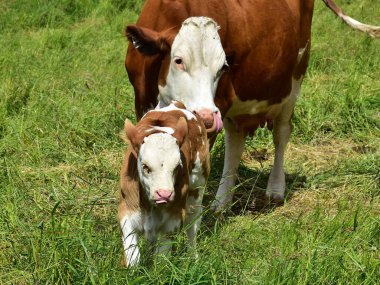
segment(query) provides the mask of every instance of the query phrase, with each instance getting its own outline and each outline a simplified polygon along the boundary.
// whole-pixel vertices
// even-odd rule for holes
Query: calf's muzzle
[[[157,204],[164,204],[170,202],[174,199],[174,191],[160,189],[154,193],[154,200],[156,203]]]

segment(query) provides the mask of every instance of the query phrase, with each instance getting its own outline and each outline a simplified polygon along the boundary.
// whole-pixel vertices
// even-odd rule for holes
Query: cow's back
[[[244,0],[240,1],[230,0],[177,0],[173,1],[161,0],[151,0],[146,2],[136,25],[158,31],[163,31],[171,28],[177,32],[180,28],[182,23],[186,18],[194,16],[205,16],[213,18],[220,26],[220,35],[229,66],[229,71],[223,75],[219,83],[215,101],[222,114],[226,114],[236,96],[243,101],[249,100],[266,101],[270,104],[275,104],[282,101],[290,93],[292,77],[302,75],[306,70],[309,48],[307,44],[310,38],[310,30],[313,4],[314,0],[280,0],[276,1],[256,0]],[[131,45],[128,49],[126,65],[131,82],[134,86],[138,86],[140,99],[136,109],[138,113],[143,112],[140,105],[147,106],[150,102],[153,106],[157,102],[158,86],[158,76],[162,63],[162,58],[158,55],[147,57],[143,56]],[[299,50],[306,46],[306,52],[299,63],[297,59]]]

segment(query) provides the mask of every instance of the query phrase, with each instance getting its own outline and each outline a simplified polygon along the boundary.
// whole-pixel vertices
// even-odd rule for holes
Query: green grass
[[[137,19],[141,1],[96,0],[34,1],[7,1],[0,2],[0,284],[376,284],[380,278],[380,52],[380,41],[351,30],[340,22],[320,1],[316,1],[310,66],[294,116],[294,130],[288,150],[286,163],[288,196],[284,206],[271,209],[263,207],[263,193],[273,159],[273,147],[269,130],[258,130],[255,140],[249,139],[239,171],[240,183],[236,189],[236,202],[231,211],[217,218],[207,208],[216,191],[222,168],[222,136],[214,147],[212,173],[205,201],[206,210],[199,238],[199,260],[183,249],[183,235],[178,236],[178,250],[168,259],[156,257],[152,263],[144,259],[141,265],[129,271],[119,266],[122,258],[121,237],[116,217],[117,205],[118,175],[125,146],[118,136],[126,117],[134,120],[133,93],[124,69],[124,60],[127,42],[123,35],[123,27]],[[380,6],[377,0],[337,1],[347,13],[363,21],[380,24]],[[267,156],[259,162],[254,158],[259,151]]]

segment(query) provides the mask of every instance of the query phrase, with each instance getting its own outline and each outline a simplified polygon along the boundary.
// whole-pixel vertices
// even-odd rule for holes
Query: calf
[[[119,203],[118,216],[122,232],[126,263],[127,267],[134,265],[139,262],[140,255],[138,247],[138,234],[144,234],[147,240],[155,246],[159,236],[161,245],[157,248],[157,253],[170,253],[170,247],[167,235],[179,229],[182,225],[186,227],[189,243],[195,250],[196,240],[196,235],[201,219],[201,208],[204,189],[210,170],[207,134],[204,124],[198,116],[186,110],[181,103],[174,102],[167,107],[157,110],[149,111],[136,126],[126,119],[124,130],[129,144],[123,163],[121,171],[121,195]]]

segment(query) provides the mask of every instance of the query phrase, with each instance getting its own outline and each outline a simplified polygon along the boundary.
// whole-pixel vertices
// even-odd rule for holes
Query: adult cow
[[[225,131],[225,156],[223,174],[214,205],[215,209],[220,210],[233,199],[230,189],[235,185],[236,172],[244,146],[246,135],[253,134],[257,128],[266,124],[273,126],[273,136],[275,148],[274,165],[269,178],[266,193],[268,198],[283,201],[285,188],[285,177],[283,167],[285,149],[291,132],[291,118],[303,77],[306,71],[309,57],[311,25],[313,12],[314,0],[278,0],[274,1],[258,0],[147,0],[136,25],[129,25],[126,29],[127,36],[132,43],[128,48],[126,60],[126,68],[135,92],[135,107],[138,120],[147,111],[157,105],[161,107],[168,105],[173,99],[181,101],[192,111],[197,112],[204,121],[210,133],[217,132],[221,129],[223,120]],[[323,1],[339,16],[354,27],[374,33],[379,32],[378,28],[362,24],[345,15],[331,0]],[[223,72],[228,65],[228,72]]]

